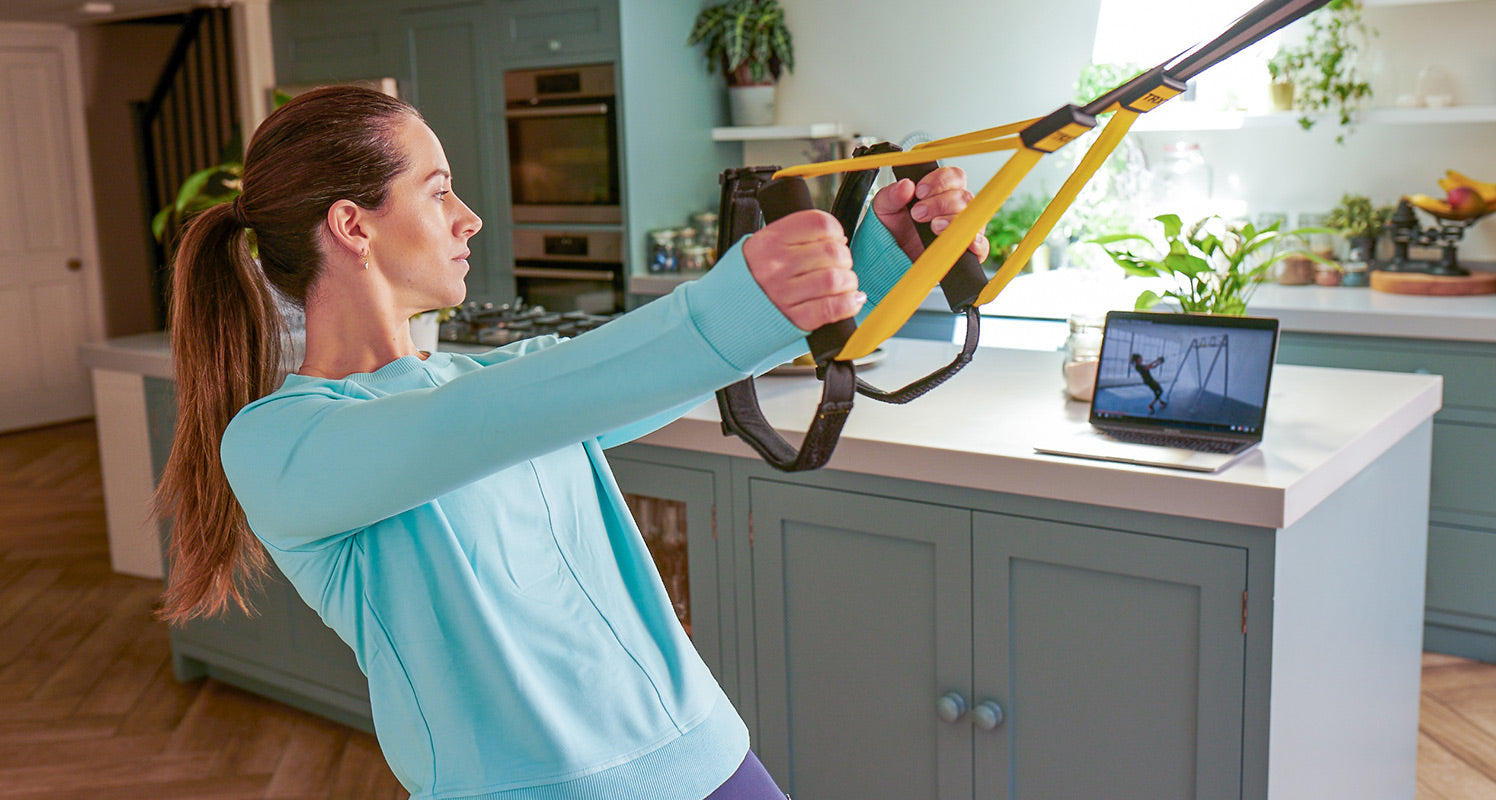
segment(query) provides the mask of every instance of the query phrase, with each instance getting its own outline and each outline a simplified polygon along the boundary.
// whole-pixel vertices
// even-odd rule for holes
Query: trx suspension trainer
[[[823,388],[821,400],[799,449],[784,440],[762,415],[752,377],[717,392],[724,435],[737,435],[773,466],[784,471],[814,470],[828,462],[857,393],[882,402],[906,403],[940,385],[970,362],[978,341],[980,306],[994,299],[1023,266],[1139,117],[1184,91],[1189,79],[1326,4],[1329,0],[1264,0],[1218,35],[1117,86],[1083,106],[1065,104],[1050,115],[919,144],[906,151],[887,143],[859,148],[848,158],[784,168],[757,167],[729,170],[723,173],[718,239],[718,253],[765,224],[812,205],[804,178],[846,173],[830,210],[850,237],[879,168],[892,167],[896,178],[917,181],[937,167],[939,159],[1010,150],[1013,154],[938,237],[925,222],[916,225],[926,250],[860,324],[850,319],[820,327],[806,337]],[[884,392],[856,379],[853,360],[867,356],[906,323],[938,283],[953,312],[967,317],[966,336],[960,353],[949,365],[900,389]],[[1113,115],[1033,226],[990,279],[968,247],[1039,160],[1096,127],[1098,115]]]

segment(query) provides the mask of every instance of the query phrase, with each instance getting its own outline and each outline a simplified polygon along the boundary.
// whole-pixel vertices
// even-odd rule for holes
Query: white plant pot
[[[430,311],[411,318],[410,323],[411,336],[417,350],[433,353],[437,352],[438,347],[439,331],[438,312]]]
[[[762,126],[773,125],[776,120],[775,95],[775,84],[750,86],[733,86],[728,88],[731,119],[734,126]]]

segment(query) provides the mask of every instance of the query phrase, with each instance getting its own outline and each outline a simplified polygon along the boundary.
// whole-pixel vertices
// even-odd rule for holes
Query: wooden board
[[[1371,273],[1370,285],[1373,290],[1396,294],[1454,296],[1491,294],[1496,292],[1496,272],[1474,272],[1467,276],[1444,276],[1407,272],[1389,272],[1377,270]]]

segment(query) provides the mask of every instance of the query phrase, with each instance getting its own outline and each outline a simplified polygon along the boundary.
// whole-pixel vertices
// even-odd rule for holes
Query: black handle
[[[968,249],[963,249],[960,256],[941,281],[941,286],[952,311],[960,311],[973,305],[988,281],[979,259]],[[938,168],[938,164],[933,161],[919,164],[893,167],[894,176],[898,179],[909,179],[917,185],[921,179]],[[923,244],[927,247],[938,237],[928,222],[915,222],[916,229]],[[909,202],[910,209],[918,201],[917,197]]]
[[[758,189],[758,199],[766,224],[771,223],[794,212],[814,207],[807,183],[801,177],[787,177],[773,180]],[[821,326],[807,335],[807,342],[812,356],[816,364],[821,365],[834,358],[843,348],[858,326],[854,318],[849,318]]]

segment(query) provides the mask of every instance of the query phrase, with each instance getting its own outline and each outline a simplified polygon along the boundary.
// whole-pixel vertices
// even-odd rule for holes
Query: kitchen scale
[[[1496,293],[1496,272],[1473,272],[1460,265],[1457,250],[1466,230],[1487,215],[1465,216],[1445,216],[1423,209],[1437,222],[1433,226],[1423,227],[1412,203],[1406,197],[1401,199],[1386,227],[1393,244],[1393,258],[1388,262],[1377,266],[1370,276],[1371,289],[1388,293],[1455,296]],[[1412,247],[1438,248],[1438,258],[1420,260],[1410,257]]]

